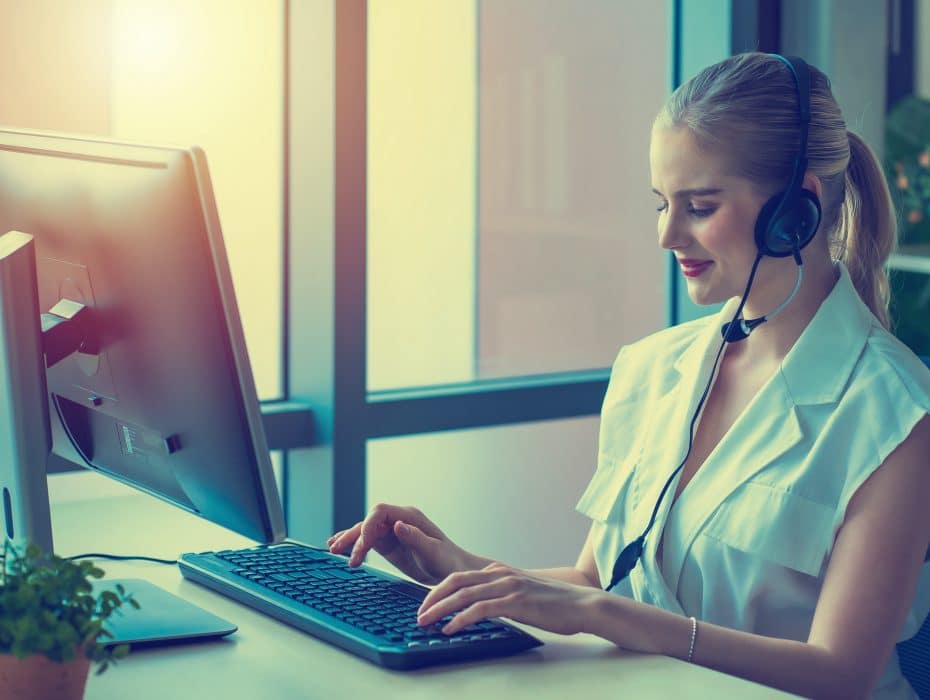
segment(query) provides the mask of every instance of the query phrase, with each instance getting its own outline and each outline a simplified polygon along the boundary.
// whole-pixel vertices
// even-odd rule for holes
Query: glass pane
[[[520,567],[565,566],[576,560],[591,522],[573,509],[594,473],[597,449],[598,417],[581,418],[373,440],[367,442],[367,509],[379,502],[417,506],[451,538],[469,551]],[[369,561],[387,562],[371,553]]]
[[[535,0],[448,0],[370,0],[368,30],[368,387],[373,390],[608,367],[620,346],[663,326],[665,301],[664,258],[655,240],[655,215],[649,193],[648,145],[651,122],[668,89],[668,40],[666,3],[628,5],[607,0],[548,2],[543,13]]]
[[[0,123],[13,127],[99,135],[121,140],[202,146],[207,154],[258,392],[263,399],[282,396],[281,339],[282,199],[283,3],[240,0],[203,0],[193,3],[176,0],[85,0],[81,2],[0,0]]]
[[[893,61],[901,55],[913,66],[912,80],[902,80],[900,75],[889,70],[889,109],[886,121],[884,151],[886,171],[897,204],[900,224],[899,251],[890,259],[892,294],[891,314],[896,335],[919,354],[930,356],[930,209],[930,2],[923,0],[914,3],[915,19],[912,25],[902,14],[901,3],[892,8],[889,26],[889,60]]]

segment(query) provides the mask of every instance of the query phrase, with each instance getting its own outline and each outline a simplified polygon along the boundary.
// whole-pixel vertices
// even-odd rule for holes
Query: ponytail
[[[896,244],[897,224],[887,183],[877,158],[869,146],[856,134],[847,131],[850,155],[845,175],[845,194],[841,207],[833,253],[846,264],[854,286],[862,299],[885,328],[889,328],[888,305],[890,293],[885,264]]]

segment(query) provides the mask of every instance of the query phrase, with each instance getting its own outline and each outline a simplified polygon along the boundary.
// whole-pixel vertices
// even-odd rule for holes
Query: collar
[[[847,268],[841,261],[834,261],[840,275],[832,290],[784,359],[780,368],[790,394],[796,405],[830,403],[835,402],[844,388],[862,352],[874,321],[874,316],[860,297],[853,284]]]
[[[860,297],[843,262],[838,260],[833,263],[839,271],[839,277],[833,288],[783,360],[779,369],[791,398],[797,406],[836,402],[842,391],[863,349],[875,318]],[[731,320],[740,299],[733,298],[700,330],[692,343],[675,361],[674,367],[683,377],[694,377],[703,373],[704,365],[709,366],[719,346],[721,325]]]

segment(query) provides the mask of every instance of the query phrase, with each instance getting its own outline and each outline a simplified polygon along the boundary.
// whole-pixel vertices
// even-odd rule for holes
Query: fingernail
[[[409,534],[411,531],[410,527],[407,524],[403,523],[399,523],[399,531],[405,534]]]

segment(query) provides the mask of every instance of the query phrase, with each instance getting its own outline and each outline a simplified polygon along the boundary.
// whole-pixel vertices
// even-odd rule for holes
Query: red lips
[[[679,264],[681,267],[683,274],[689,277],[696,277],[703,273],[714,261],[708,260],[686,259],[678,259]]]

